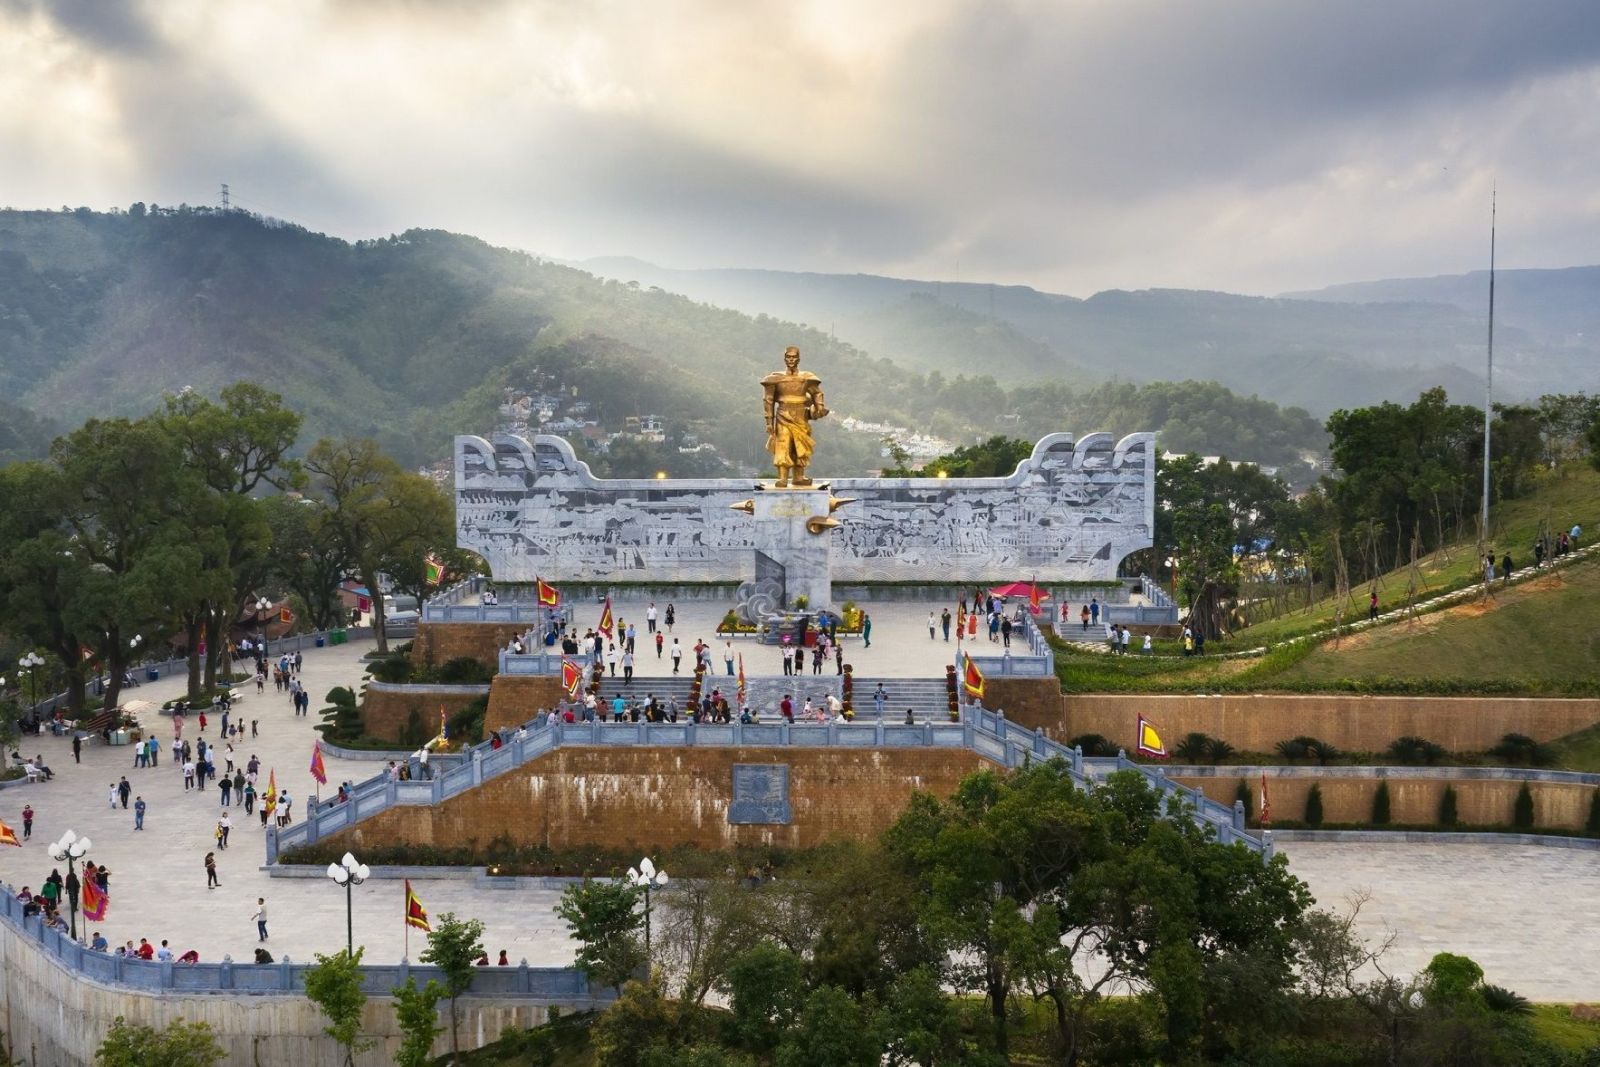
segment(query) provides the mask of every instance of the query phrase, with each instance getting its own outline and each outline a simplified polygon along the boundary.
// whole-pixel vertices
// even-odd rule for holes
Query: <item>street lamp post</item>
[[[67,884],[71,918],[71,937],[77,940],[76,915],[78,907],[78,880],[76,874],[76,864],[90,851],[91,843],[88,838],[80,838],[70,829],[63,834],[61,839],[50,846],[48,852],[53,860],[67,862],[69,869]]]
[[[346,852],[339,863],[330,863],[326,870],[328,877],[346,889],[347,903],[347,955],[353,956],[353,906],[352,889],[354,885],[361,884],[370,876],[369,866],[358,862],[351,852]]]
[[[37,669],[47,661],[33,650],[19,659],[19,668],[28,672],[29,680],[30,704],[30,714],[33,719],[37,720]]]
[[[664,887],[668,882],[668,874],[664,871],[658,871],[649,858],[643,858],[637,868],[630,867],[626,875],[627,882],[634,887],[643,889],[645,897],[646,962],[651,958],[651,908],[650,895],[653,888]]]

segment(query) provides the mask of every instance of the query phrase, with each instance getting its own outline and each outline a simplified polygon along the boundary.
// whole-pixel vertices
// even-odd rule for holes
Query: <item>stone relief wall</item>
[[[1078,440],[1059,432],[1043,438],[1013,474],[1003,478],[943,479],[831,479],[831,493],[858,500],[836,512],[843,525],[829,534],[834,581],[916,581],[936,574],[947,582],[991,582],[1015,579],[1065,581],[1113,578],[1122,558],[1153,543],[1155,448],[1153,433],[1135,433],[1115,442],[1109,433],[1095,433]],[[485,557],[496,580],[676,582],[753,578],[756,532],[750,516],[729,507],[754,496],[756,479],[652,480],[597,480],[562,437],[497,435],[494,440],[464,435],[454,439],[458,544]]]

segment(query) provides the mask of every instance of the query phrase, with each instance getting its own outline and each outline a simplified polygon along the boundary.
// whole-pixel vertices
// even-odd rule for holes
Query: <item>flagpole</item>
[[[404,940],[404,957],[409,963],[409,929],[411,928],[409,912],[409,883],[407,879],[403,883],[403,921],[405,929]]]

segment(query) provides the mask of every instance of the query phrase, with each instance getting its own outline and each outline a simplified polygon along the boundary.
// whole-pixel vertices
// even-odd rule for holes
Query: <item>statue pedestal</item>
[[[829,518],[829,492],[812,489],[768,489],[753,496],[754,537],[758,575],[763,571],[763,556],[782,569],[785,606],[793,610],[800,595],[806,597],[809,612],[831,607],[831,552],[833,520]]]

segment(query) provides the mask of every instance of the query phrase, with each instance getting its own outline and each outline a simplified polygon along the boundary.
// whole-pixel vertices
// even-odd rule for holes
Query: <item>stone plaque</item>
[[[732,768],[732,799],[727,812],[727,821],[731,824],[765,824],[788,825],[793,821],[789,795],[789,766],[782,764],[735,764]]]

